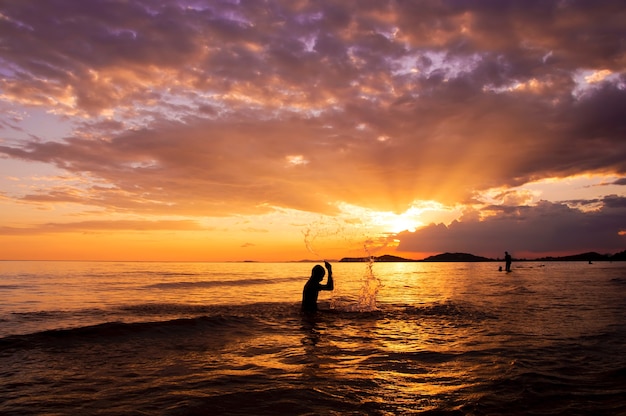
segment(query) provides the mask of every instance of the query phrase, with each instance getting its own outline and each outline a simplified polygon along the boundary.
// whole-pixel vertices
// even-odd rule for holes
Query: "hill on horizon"
[[[392,255],[386,254],[381,256],[363,257],[346,257],[339,260],[341,262],[367,262],[371,261],[378,262],[416,262],[420,260],[409,259]]]
[[[371,261],[378,262],[487,262],[504,261],[501,259],[494,259],[467,253],[451,253],[447,252],[427,257],[421,260],[411,259],[401,257],[387,254],[379,256],[365,257],[346,257],[339,260],[339,262],[367,262]],[[557,257],[544,257],[533,259],[512,259],[515,261],[626,261],[626,250],[613,254],[602,254],[595,252],[590,252],[573,255]]]
[[[409,259],[393,255],[386,254],[381,256],[363,257],[350,257],[342,258],[339,262],[367,262],[371,261],[378,262],[468,262],[491,261],[495,260],[467,253],[444,253],[428,257],[422,260]]]
[[[430,256],[421,261],[428,262],[479,262],[496,261],[492,259],[467,253],[452,253],[446,252],[438,255]]]

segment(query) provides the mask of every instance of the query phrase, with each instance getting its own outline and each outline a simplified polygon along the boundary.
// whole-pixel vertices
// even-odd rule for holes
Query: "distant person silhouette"
[[[334,285],[332,277],[332,269],[331,264],[325,261],[325,265],[328,275],[327,283],[323,285],[321,282],[325,275],[325,269],[320,265],[315,265],[312,269],[311,276],[305,285],[303,290],[302,301],[302,312],[317,312],[317,302],[319,291],[326,290],[332,291],[334,289]]]
[[[505,268],[506,272],[511,272],[511,268],[512,258],[510,254],[506,251],[505,252]]]

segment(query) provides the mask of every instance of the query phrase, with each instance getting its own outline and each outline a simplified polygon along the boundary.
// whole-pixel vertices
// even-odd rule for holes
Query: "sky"
[[[626,9],[622,1],[594,0],[444,0],[438,1],[378,0],[162,0],[0,0],[0,260],[285,261],[390,254],[416,259],[444,252],[461,252],[501,259],[506,249],[517,259],[588,252],[614,253],[626,250]]]

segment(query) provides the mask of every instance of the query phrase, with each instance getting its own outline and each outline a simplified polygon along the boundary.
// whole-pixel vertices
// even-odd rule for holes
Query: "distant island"
[[[545,257],[536,259],[536,261],[626,261],[626,250],[621,252],[613,254],[600,254],[596,252],[591,252],[583,253],[575,255],[559,257]]]
[[[496,260],[471,254],[465,253],[444,253],[432,256],[423,259],[422,261],[427,262],[481,262],[496,261]]]
[[[398,256],[390,255],[386,254],[381,256],[363,257],[350,257],[342,258],[339,262],[367,262],[371,261],[378,262],[415,262],[420,260],[407,259]]]
[[[346,257],[339,260],[341,262],[367,262],[371,261],[376,262],[489,262],[504,261],[501,259],[496,259],[488,258],[467,253],[446,253],[430,256],[421,260],[409,259],[397,256],[386,254],[381,256],[363,257]],[[615,254],[602,254],[595,252],[590,252],[567,256],[557,257],[545,257],[534,259],[514,259],[514,261],[545,261],[543,262],[557,261],[626,261],[626,250]]]
[[[387,254],[382,256],[362,257],[350,257],[342,258],[339,262],[367,262],[371,261],[378,262],[481,262],[498,261],[496,260],[487,258],[466,253],[444,253],[428,257],[422,260],[415,260]]]

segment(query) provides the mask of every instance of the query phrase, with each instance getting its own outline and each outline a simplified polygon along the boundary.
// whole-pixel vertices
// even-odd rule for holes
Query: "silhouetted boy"
[[[303,290],[302,303],[302,312],[313,312],[317,311],[317,302],[319,291],[324,290],[332,291],[334,289],[334,285],[332,277],[332,269],[331,264],[325,261],[325,266],[328,272],[328,277],[327,282],[324,286],[320,283],[323,279],[325,275],[325,269],[320,265],[315,265],[312,270],[311,276],[305,285]]]

